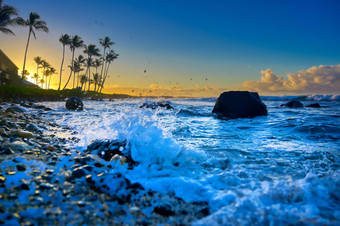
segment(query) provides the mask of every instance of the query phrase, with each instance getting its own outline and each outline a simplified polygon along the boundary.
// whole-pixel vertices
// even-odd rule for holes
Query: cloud
[[[338,94],[340,91],[340,64],[338,65],[326,65],[314,66],[306,70],[301,70],[295,73],[289,73],[285,76],[278,75],[280,76],[275,75],[273,69],[261,70],[261,77],[260,81],[245,81],[240,87],[240,89],[261,92],[288,92],[297,93],[334,94],[332,93]]]

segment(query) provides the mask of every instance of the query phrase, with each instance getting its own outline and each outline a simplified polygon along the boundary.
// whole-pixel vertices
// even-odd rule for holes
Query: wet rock
[[[153,211],[153,212],[163,216],[169,217],[170,216],[174,216],[175,214],[176,213],[172,210],[170,205],[159,205],[161,206],[156,206]]]
[[[294,101],[287,102],[289,103],[281,104],[281,107],[298,108],[302,108],[304,106],[301,102],[293,100]]]
[[[33,138],[34,136],[33,134],[27,131],[21,130],[16,130],[12,131],[12,134],[16,134],[23,138]]]
[[[20,171],[26,171],[26,166],[23,164],[19,164],[17,165],[16,166],[17,170]]]
[[[39,188],[42,190],[46,190],[53,189],[54,186],[52,184],[48,183],[43,183],[39,185]]]
[[[127,162],[131,167],[137,164],[136,163],[136,162],[132,160],[130,151],[127,147],[127,142],[125,141],[109,140],[95,140],[91,142],[91,143],[87,148],[86,153],[90,154],[94,153],[98,155],[98,156],[106,161],[120,161],[121,164],[125,162]]]
[[[32,149],[32,147],[26,143],[21,141],[16,141],[9,143],[5,144],[5,148],[6,147],[14,151],[17,151],[22,152],[27,151],[31,149]]]
[[[35,133],[41,134],[43,133],[41,128],[34,124],[30,123],[31,124],[27,124],[26,129],[27,130],[33,132],[37,132]]]
[[[1,152],[0,153],[6,155],[10,155],[15,153],[13,150],[7,147],[3,148],[0,148]]]
[[[260,116],[266,115],[268,114],[266,105],[262,102],[257,92],[239,91],[231,91],[222,93],[216,101],[215,105],[212,112],[221,114],[229,118],[242,118]]]
[[[129,190],[131,183],[126,177],[119,173],[103,173],[91,179],[94,181],[94,186],[100,191],[117,198],[121,201],[124,202],[129,200],[127,200],[129,193],[128,188]]]
[[[27,110],[23,108],[18,106],[11,106],[7,108],[5,112],[8,113],[14,113],[12,114],[21,113],[25,113],[26,111]]]
[[[314,103],[312,104],[307,105],[304,107],[318,108],[320,108],[321,107],[319,103]]]
[[[171,109],[175,109],[167,102],[145,102],[147,103],[142,103],[144,104],[139,107],[142,108],[148,108],[155,109],[160,107],[162,108]]]
[[[68,99],[66,102],[66,109],[71,110],[83,110],[83,103],[79,97],[73,96],[69,98]]]

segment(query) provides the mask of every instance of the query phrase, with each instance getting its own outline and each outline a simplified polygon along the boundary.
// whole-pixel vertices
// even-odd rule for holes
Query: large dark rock
[[[321,107],[319,103],[314,103],[312,104],[307,105],[304,107],[318,108],[320,108]]]
[[[231,91],[222,93],[216,101],[215,105],[212,112],[214,113],[218,113],[222,114],[227,117],[232,118],[242,118],[260,116],[266,115],[268,114],[266,105],[262,102],[257,92],[239,91]]]
[[[71,110],[83,110],[83,103],[79,97],[73,96],[69,98],[68,98],[66,102],[66,109]]]
[[[301,102],[294,100],[292,101],[291,101],[287,103],[281,105],[281,107],[297,108],[302,108],[304,106]]]

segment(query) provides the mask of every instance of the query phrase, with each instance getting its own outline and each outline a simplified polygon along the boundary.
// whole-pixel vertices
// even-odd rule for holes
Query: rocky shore
[[[45,120],[42,116],[46,111],[54,111],[40,104],[27,102],[20,103],[22,105],[6,102],[0,102],[0,224],[15,225],[87,224],[91,225],[100,224],[119,224],[142,225],[169,224],[176,225],[189,224],[210,214],[208,203],[202,202],[186,202],[172,194],[161,194],[154,191],[145,189],[142,185],[130,181],[121,174],[113,171],[116,164],[129,164],[123,155],[118,154],[109,159],[105,159],[88,151],[83,152],[71,148],[70,144],[77,142],[77,138],[71,135],[77,133],[68,128],[60,126],[53,122]],[[66,138],[57,136],[60,131],[67,131],[70,136]]]

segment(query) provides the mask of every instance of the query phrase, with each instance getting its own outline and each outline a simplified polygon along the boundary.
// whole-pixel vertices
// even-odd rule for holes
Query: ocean
[[[100,139],[127,141],[133,160],[140,163],[131,170],[125,165],[118,164],[112,171],[121,173],[134,183],[138,181],[143,187],[163,193],[173,193],[187,202],[205,202],[209,204],[210,212],[208,216],[192,223],[196,225],[261,224],[279,225],[292,224],[326,224],[333,225],[340,224],[340,96],[316,96],[297,97],[261,97],[268,109],[268,116],[237,119],[223,119],[211,113],[217,98],[166,99],[174,109],[145,109],[140,107],[144,102],[159,101],[154,99],[127,99],[111,101],[84,101],[85,110],[76,112],[66,111],[64,102],[48,102],[44,104],[54,110],[41,115],[44,118],[70,128],[77,133],[70,134],[68,130],[56,130],[51,132],[60,137],[71,138],[79,142],[69,142],[69,147],[82,153],[93,140]],[[305,105],[318,102],[322,108],[287,108],[279,106],[293,99],[298,99]]]

